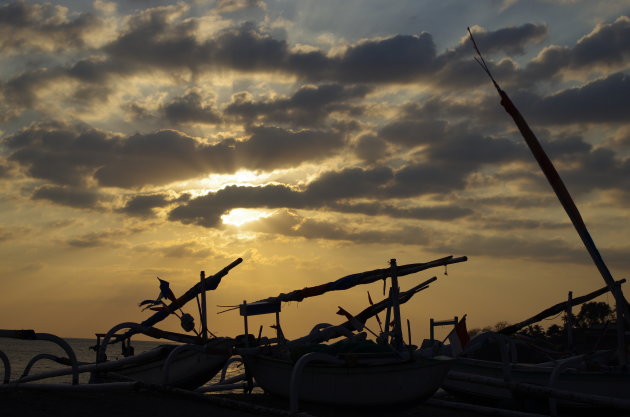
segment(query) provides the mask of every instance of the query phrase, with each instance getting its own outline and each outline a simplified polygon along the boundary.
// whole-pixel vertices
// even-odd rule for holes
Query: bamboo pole
[[[326,327],[319,332],[314,334],[310,334],[306,336],[287,342],[287,346],[297,346],[302,344],[323,342],[338,337],[346,335],[354,329],[351,319],[347,321],[339,325]],[[391,307],[392,301],[389,297],[373,305],[368,307],[352,318],[364,324],[370,318],[379,313],[387,308]],[[437,276],[432,278],[406,291],[400,293],[398,300],[399,304],[403,304],[410,300],[415,294],[427,288],[429,283],[437,280]]]
[[[448,379],[476,383],[484,385],[503,388],[537,397],[546,398],[555,398],[569,401],[596,405],[602,407],[609,407],[624,410],[630,410],[630,400],[626,399],[589,394],[537,385],[519,382],[507,382],[501,379],[464,373],[452,371],[448,374]]]
[[[399,299],[400,289],[398,283],[398,276],[396,259],[391,259],[390,261],[391,273],[391,291],[392,303],[394,318],[393,340],[392,341],[395,348],[399,348],[403,345],[402,334],[402,329],[400,307]]]
[[[205,277],[205,271],[200,271],[201,301],[201,314],[202,336],[203,341],[206,342],[208,339],[207,314],[206,294]]]
[[[567,306],[566,311],[567,319],[565,325],[567,329],[567,345],[570,350],[573,345],[573,291],[569,291],[569,294],[567,300]]]
[[[230,270],[240,264],[244,260],[241,258],[237,258],[237,259],[221,270],[213,275],[204,279],[203,286],[201,281],[189,289],[186,293],[167,306],[165,310],[157,312],[139,324],[144,327],[151,327],[169,316],[171,311],[174,311],[180,308],[193,299],[204,290],[207,291],[208,285],[210,283],[214,284],[213,280],[219,280],[230,272]],[[129,330],[125,334],[115,339],[118,341],[130,337],[137,332],[133,330]]]
[[[400,265],[396,269],[398,277],[408,275],[433,268],[467,261],[467,257],[463,256],[455,258],[451,255],[428,262]],[[322,286],[321,285],[314,287],[307,287],[299,290],[295,290],[288,293],[282,293],[277,296],[263,299],[255,302],[278,302],[301,301],[307,298],[321,295],[326,292],[345,290],[351,287],[343,286],[333,289],[327,289],[321,292],[308,293],[304,291],[312,289]],[[391,276],[391,267],[379,269],[350,275],[328,283],[326,284],[336,284],[342,282],[351,276],[357,280],[351,286],[369,284],[381,280],[385,280]]]
[[[551,316],[558,314],[566,310],[567,302],[562,302],[550,307],[528,319],[510,326],[508,326],[498,332],[498,333],[508,335],[515,333],[522,328]],[[611,290],[609,287],[603,287],[593,292],[580,297],[574,298],[571,301],[571,305],[576,306],[589,301]],[[615,282],[619,286],[627,281],[623,279]]]
[[[500,103],[513,120],[529,148],[568,216],[597,268],[615,299],[619,311],[629,326],[630,324],[630,313],[628,307],[628,303],[620,289],[615,285],[615,281],[597,248],[585,224],[577,207],[563,181],[535,135],[517,108],[506,93],[500,87],[491,74],[472,36],[472,32],[468,29],[474,46],[481,60],[479,62],[492,81],[501,99]]]

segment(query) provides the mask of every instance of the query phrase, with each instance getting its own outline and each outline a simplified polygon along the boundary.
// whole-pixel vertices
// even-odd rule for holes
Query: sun
[[[235,208],[226,214],[221,217],[223,223],[226,224],[236,226],[241,226],[244,224],[261,219],[271,216],[272,212],[256,209]]]

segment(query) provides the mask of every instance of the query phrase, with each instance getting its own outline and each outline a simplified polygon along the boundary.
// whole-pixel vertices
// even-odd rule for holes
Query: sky
[[[416,343],[428,336],[429,318],[442,320],[467,314],[469,328],[522,320],[556,303],[604,287],[604,283],[480,65],[466,33],[469,26],[495,78],[524,115],[564,179],[615,279],[628,278],[630,265],[630,1],[551,0],[407,1],[203,0],[191,1],[0,2],[0,290],[0,329],[28,328],[69,337],[90,337],[124,321],[139,322],[151,315],[137,304],[159,294],[157,276],[168,281],[177,296],[199,281],[200,270],[211,275],[241,256],[243,260],[208,297],[210,330],[220,336],[242,334],[242,318],[233,312],[217,315],[221,305],[235,305],[334,280],[351,273],[387,267],[391,258],[402,264],[428,261],[450,255],[470,257],[467,262],[400,278],[402,291],[434,275],[439,279],[401,308]],[[367,290],[375,301],[384,297],[382,282],[283,306],[282,323],[287,337],[301,337],[319,322],[340,323],[337,306],[356,314],[368,305]],[[269,317],[254,317],[249,328],[265,325],[264,334],[272,335]],[[177,332],[180,323],[171,317],[157,327]],[[196,304],[183,310],[196,316]]]

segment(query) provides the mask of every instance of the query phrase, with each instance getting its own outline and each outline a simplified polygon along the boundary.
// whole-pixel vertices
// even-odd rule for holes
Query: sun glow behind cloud
[[[231,210],[228,214],[222,216],[221,218],[224,224],[232,225],[238,227],[250,222],[269,217],[274,213],[268,211],[256,209],[243,209],[239,208]]]
[[[193,196],[200,196],[211,192],[215,192],[232,185],[241,186],[258,186],[266,184],[270,182],[272,173],[257,173],[253,171],[245,170],[240,170],[233,174],[212,174],[202,179],[178,182],[176,186],[170,186],[180,192],[185,192],[189,193]]]

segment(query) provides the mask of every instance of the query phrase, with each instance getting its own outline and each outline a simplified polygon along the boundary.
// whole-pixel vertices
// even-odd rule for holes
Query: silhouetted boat
[[[626,398],[630,392],[630,375],[627,368],[626,328],[630,323],[629,306],[621,290],[621,283],[614,280],[588,231],[579,211],[556,169],[527,123],[514,104],[494,79],[469,30],[471,40],[478,55],[478,62],[490,78],[501,99],[501,105],[512,118],[576,230],[607,286],[606,290],[611,292],[615,299],[617,317],[618,347],[614,350],[570,356],[549,362],[529,364],[518,364],[511,353],[512,338],[497,340],[501,353],[499,358],[492,360],[482,360],[465,357],[459,360],[450,376],[445,380],[444,389],[470,397],[499,400],[510,400],[514,398],[513,392],[523,395],[546,392],[552,415],[556,413],[556,399],[564,405],[594,404],[600,407],[612,407],[630,410],[630,401]],[[467,353],[474,351],[472,346]]]
[[[431,351],[419,349],[403,341],[399,306],[438,278],[434,277],[404,292],[398,290],[398,277],[438,266],[465,261],[466,257],[457,258],[445,257],[431,262],[398,266],[392,259],[390,268],[354,274],[326,284],[306,288],[253,303],[239,305],[240,312],[245,318],[245,332],[248,327],[247,317],[259,314],[276,313],[277,337],[264,346],[236,349],[244,358],[248,372],[262,389],[266,392],[290,398],[292,411],[297,411],[298,400],[337,405],[358,406],[401,404],[416,402],[430,397],[440,386],[452,362],[451,358],[433,356]],[[390,296],[353,316],[341,308],[339,313],[347,317],[348,321],[340,325],[318,324],[307,336],[290,341],[284,340],[279,321],[281,302],[300,301],[308,297],[321,295],[329,291],[342,290],[383,279],[391,277]],[[377,338],[378,343],[366,341],[366,333],[353,333],[363,331],[366,320],[387,309],[384,329]],[[319,343],[345,335],[345,340],[332,345],[323,345]],[[256,338],[248,337],[248,343],[256,344]],[[393,315],[393,325],[390,329],[389,324]]]
[[[40,354],[31,359],[21,377],[11,381],[11,370],[9,358],[0,351],[0,355],[5,371],[4,383],[14,386],[23,386],[29,382],[42,380],[63,375],[73,375],[72,384],[77,386],[80,373],[90,373],[90,385],[115,386],[119,383],[140,383],[162,385],[188,389],[194,389],[204,384],[214,377],[226,364],[233,353],[234,339],[209,337],[206,323],[205,292],[217,288],[222,278],[233,268],[243,261],[239,258],[219,272],[207,278],[202,270],[200,282],[177,299],[170,293],[171,304],[163,303],[151,317],[141,323],[124,322],[115,326],[105,334],[97,334],[97,343],[93,348],[97,353],[95,363],[79,363],[70,345],[59,337],[45,333],[38,333],[32,330],[0,330],[0,336],[28,340],[48,340],[58,344],[65,352],[68,357],[59,357],[48,354]],[[199,295],[202,295],[199,307],[201,319],[201,333],[194,330],[194,324],[190,315],[181,314],[182,326],[186,331],[194,331],[196,336],[164,331],[153,326]],[[180,343],[159,346],[149,351],[135,355],[129,339],[135,334],[142,334],[158,339],[168,340]],[[70,367],[29,376],[30,371],[35,363],[45,358]],[[107,360],[106,349],[111,343],[121,343],[124,358],[116,360]],[[164,291],[162,280],[160,300]]]

